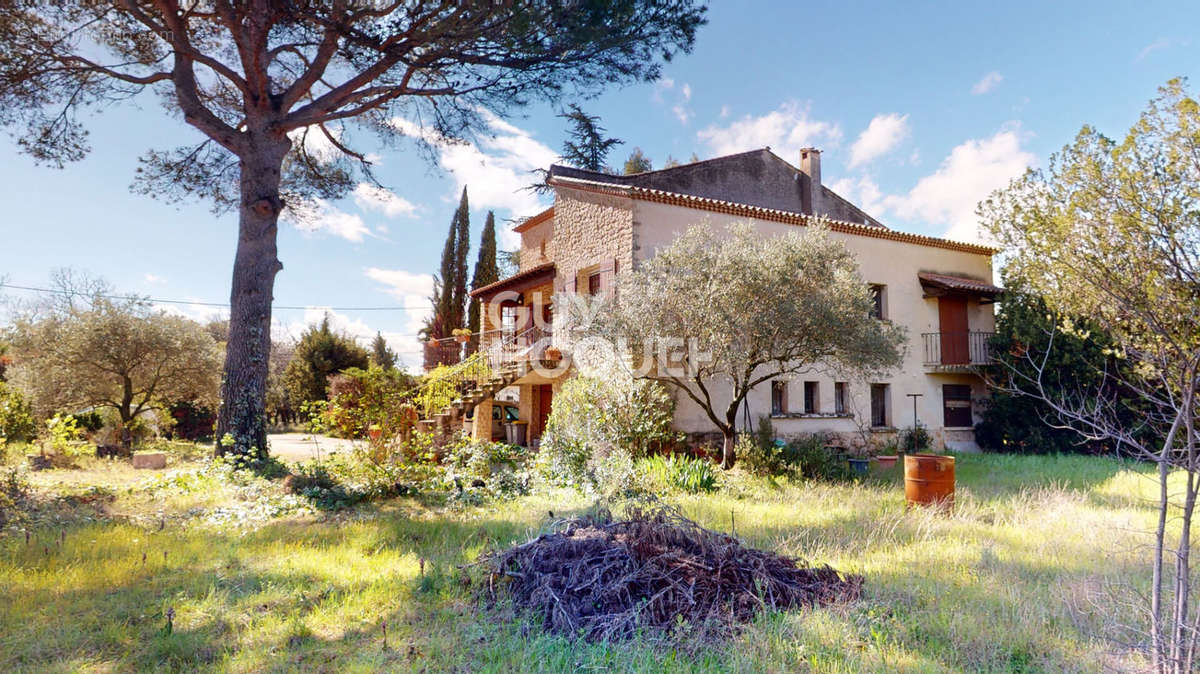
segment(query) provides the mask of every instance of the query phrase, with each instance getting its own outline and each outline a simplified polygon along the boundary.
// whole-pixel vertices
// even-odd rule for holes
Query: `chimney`
[[[822,192],[820,150],[810,147],[800,149],[800,171],[803,175],[801,196],[803,209],[806,214],[820,215],[824,213],[821,202]]]

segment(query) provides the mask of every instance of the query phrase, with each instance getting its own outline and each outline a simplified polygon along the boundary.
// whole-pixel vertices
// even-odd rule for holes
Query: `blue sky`
[[[1155,2],[1003,3],[724,2],[713,5],[694,52],[666,66],[660,82],[616,89],[582,106],[600,117],[611,134],[626,141],[610,158],[616,166],[637,145],[660,167],[667,156],[705,158],[767,145],[794,164],[803,145],[822,148],[824,181],[894,229],[972,240],[974,203],[1028,166],[1039,166],[1087,122],[1116,137],[1124,133],[1160,85],[1171,77],[1193,75],[1200,56],[1200,4]],[[322,205],[303,228],[289,222],[280,227],[280,256],[285,266],[276,284],[276,304],[331,307],[406,306],[408,311],[335,311],[335,323],[364,339],[380,329],[411,364],[417,361],[415,334],[428,304],[425,297],[460,189],[467,184],[472,204],[473,247],[487,210],[495,210],[499,221],[536,213],[538,199],[518,189],[529,181],[528,170],[554,160],[565,130],[553,107],[541,104],[492,124],[492,132],[469,146],[444,151],[437,167],[420,158],[411,144],[367,149],[379,154],[378,174],[390,192],[362,191],[340,202]],[[175,146],[195,135],[148,98],[139,105],[111,108],[91,118],[91,157],[62,171],[36,166],[7,138],[1,142],[0,188],[6,208],[0,241],[0,274],[15,284],[44,286],[52,268],[73,267],[104,277],[120,290],[169,299],[227,302],[236,228],[233,214],[215,216],[201,203],[170,204],[133,194],[128,189],[141,152]],[[277,310],[277,336],[295,335],[322,311]],[[210,307],[175,307],[199,319],[215,312]]]

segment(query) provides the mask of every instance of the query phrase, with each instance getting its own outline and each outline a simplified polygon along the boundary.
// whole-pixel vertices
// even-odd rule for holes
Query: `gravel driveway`
[[[319,435],[300,433],[279,433],[268,435],[268,443],[270,455],[284,462],[299,462],[328,456],[332,452],[346,452],[363,443],[362,441],[342,439]]]

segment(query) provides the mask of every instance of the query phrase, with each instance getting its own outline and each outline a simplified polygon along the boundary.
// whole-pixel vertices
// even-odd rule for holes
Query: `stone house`
[[[818,366],[808,373],[759,385],[747,399],[747,419],[769,414],[779,435],[823,431],[842,434],[847,444],[882,443],[916,418],[934,434],[935,446],[962,449],[975,448],[973,426],[987,391],[976,367],[988,361],[987,342],[995,327],[992,303],[1002,291],[991,283],[993,248],[892,230],[822,184],[819,151],[808,147],[801,152],[797,168],[767,148],[624,177],[555,165],[548,180],[554,191],[554,205],[515,227],[521,238],[519,273],[471,293],[486,305],[481,349],[491,349],[496,363],[505,365],[503,385],[520,386],[520,418],[528,422],[528,439],[536,441],[543,431],[557,385],[572,373],[569,353],[559,354],[551,331],[556,293],[596,294],[612,287],[616,275],[635,267],[693,224],[706,223],[723,231],[727,223],[749,221],[766,237],[809,224],[816,215],[829,219],[831,234],[857,257],[864,282],[872,287],[877,318],[904,325],[910,338],[902,367],[881,381],[841,381]],[[677,395],[676,428],[689,433],[712,432],[711,422],[687,396]],[[491,419],[490,398],[478,395],[474,419]]]

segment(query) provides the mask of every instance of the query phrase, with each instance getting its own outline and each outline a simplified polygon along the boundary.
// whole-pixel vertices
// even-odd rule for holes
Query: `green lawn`
[[[469,507],[403,499],[331,515],[313,513],[273,484],[258,480],[231,481],[184,462],[167,477],[149,478],[125,468],[90,468],[82,481],[66,470],[33,475],[41,494],[67,494],[40,513],[27,546],[22,531],[10,527],[0,539],[0,671],[262,670],[351,671],[757,671],[802,672],[1112,671],[1137,668],[1141,661],[1117,645],[1113,624],[1137,621],[1124,602],[1129,586],[1145,588],[1154,487],[1149,471],[1090,457],[959,456],[957,506],[952,516],[906,509],[898,483],[776,485],[742,476],[726,476],[723,490],[710,495],[666,497],[704,525],[728,531],[732,522],[743,541],[866,576],[865,595],[852,605],[762,617],[726,645],[677,651],[661,643],[586,644],[543,634],[538,627],[500,609],[486,612],[474,603],[474,571],[460,569],[488,547],[522,540],[547,524],[550,509],[558,516],[585,509],[589,501],[564,491]],[[165,634],[166,610],[174,609],[173,633]],[[88,489],[97,481],[114,485],[111,490]]]

